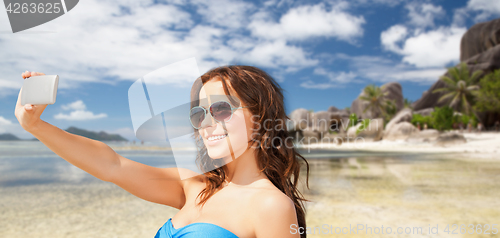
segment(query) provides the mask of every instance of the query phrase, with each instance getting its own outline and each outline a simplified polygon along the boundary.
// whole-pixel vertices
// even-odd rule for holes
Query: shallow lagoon
[[[485,224],[498,224],[495,228],[500,229],[500,161],[464,158],[460,155],[442,154],[426,154],[384,153],[316,150],[302,153],[310,162],[310,190],[300,187],[307,199],[307,226],[311,228],[309,237],[494,237],[499,235],[477,234],[479,230],[477,224],[481,224],[481,234],[486,230]],[[0,221],[0,237],[153,237],[159,227],[170,217],[176,213],[176,209],[144,201],[129,194],[116,185],[98,180],[61,159],[39,142],[0,142]],[[149,150],[117,150],[122,156],[154,166],[165,167],[173,164],[173,159],[167,151]],[[121,144],[111,142],[111,146],[118,148]],[[429,235],[429,227],[438,234]],[[475,224],[474,231],[468,225]],[[496,232],[490,227],[488,233]],[[466,227],[460,230],[462,223]]]

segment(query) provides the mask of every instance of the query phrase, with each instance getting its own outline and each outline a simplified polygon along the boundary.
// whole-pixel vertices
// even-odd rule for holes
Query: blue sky
[[[84,0],[68,13],[46,24],[15,34],[11,34],[6,12],[0,12],[0,133],[10,132],[22,138],[33,138],[19,126],[14,115],[14,106],[23,81],[20,75],[26,70],[60,75],[60,82],[56,104],[48,106],[42,115],[42,119],[62,129],[73,126],[91,130],[119,133],[130,139],[134,138],[128,103],[128,90],[134,81],[159,68],[195,56],[201,73],[224,64],[246,64],[260,67],[276,78],[285,90],[287,113],[297,108],[324,110],[333,105],[339,108],[347,108],[367,84],[379,85],[396,81],[402,84],[404,97],[415,101],[451,66],[458,62],[460,39],[464,32],[476,23],[500,17],[500,1],[493,0],[433,1],[369,0],[338,1],[299,1],[273,0],[258,2],[221,0],[211,1],[192,0],[152,1]]]

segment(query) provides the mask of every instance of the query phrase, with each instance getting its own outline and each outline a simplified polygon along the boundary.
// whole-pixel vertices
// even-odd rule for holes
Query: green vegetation
[[[361,125],[356,131],[356,135],[357,135],[362,131],[368,128],[370,121],[370,119],[363,119],[361,123]]]
[[[433,127],[432,118],[429,116],[424,116],[420,114],[413,114],[412,118],[411,123],[416,126],[417,126],[419,123],[422,129],[425,124],[429,125],[428,126],[428,128],[435,128]]]
[[[357,124],[358,120],[358,118],[356,114],[355,113],[351,113],[349,116],[348,127],[347,125],[346,132],[351,126],[355,126]]]
[[[404,98],[404,107],[411,108],[412,108],[411,105],[411,104],[414,102],[408,99],[409,98]]]
[[[370,109],[372,116],[373,117],[386,116],[387,112],[386,114],[387,101],[385,97],[387,93],[384,93],[381,88],[375,85],[372,84],[367,86],[364,89],[364,95],[360,96],[359,99],[368,102],[368,106],[365,108],[363,112],[365,112]]]
[[[427,123],[428,129],[433,128],[441,131],[453,129],[453,124],[458,123],[462,123],[465,129],[470,121],[473,127],[477,126],[478,121],[477,117],[473,114],[472,115],[460,114],[455,114],[452,108],[446,106],[442,107],[435,107],[433,113],[432,111],[431,116],[423,116],[419,114],[413,114],[411,123],[416,126],[420,124],[421,128],[423,128],[425,123],[426,125]]]
[[[480,88],[477,94],[477,101],[475,105],[474,104],[474,109],[478,111],[489,111],[500,112],[500,70],[496,70],[482,78],[480,84]]]
[[[446,87],[441,88],[433,90],[432,93],[440,92],[444,92],[445,94],[439,98],[438,103],[445,101],[449,101],[449,107],[456,109],[460,112],[467,114],[472,113],[472,106],[479,87],[476,83],[477,83],[482,71],[475,71],[471,76],[468,69],[467,65],[465,63],[461,63],[458,67],[453,67],[448,69],[448,74],[451,76],[449,77],[445,75],[440,78],[446,85]]]
[[[432,121],[433,128],[434,128],[440,131],[449,130],[453,128],[453,113],[454,113],[453,109],[447,106],[443,106],[445,107],[435,107],[435,111],[431,113]]]
[[[387,100],[385,106],[385,113],[386,111],[384,118],[384,126],[396,115],[397,111],[396,103],[395,100]]]

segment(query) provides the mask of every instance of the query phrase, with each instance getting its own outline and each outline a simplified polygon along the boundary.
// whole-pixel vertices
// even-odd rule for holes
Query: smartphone
[[[42,75],[38,76],[33,76],[25,79],[22,87],[21,101],[21,105],[29,104],[38,105],[50,104],[54,104],[56,100],[57,91],[59,78],[58,75]]]

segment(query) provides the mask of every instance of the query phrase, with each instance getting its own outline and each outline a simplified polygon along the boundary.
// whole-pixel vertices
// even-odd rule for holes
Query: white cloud
[[[98,114],[94,114],[93,112],[86,110],[86,106],[81,99],[76,101],[65,105],[60,106],[64,110],[72,110],[69,114],[59,113],[54,116],[55,119],[67,120],[72,121],[78,121],[91,120],[108,117],[107,116],[107,114],[103,113]]]
[[[10,133],[22,139],[29,139],[33,138],[33,136],[21,127],[21,125],[16,121],[14,122],[2,116],[0,116],[0,133]]]
[[[406,6],[409,12],[408,15],[410,19],[409,23],[405,25],[401,24],[394,25],[381,33],[380,37],[382,46],[385,50],[390,51],[402,56],[402,61],[420,68],[425,68],[444,67],[449,64],[453,64],[459,62],[460,46],[460,42],[463,35],[466,31],[466,27],[459,27],[455,24],[448,26],[444,26],[434,27],[434,18],[443,16],[445,13],[441,6],[437,6],[427,3],[419,4],[411,3]]]
[[[389,59],[381,57],[367,56],[350,56],[342,54],[339,54],[334,57],[336,61],[347,62],[352,71],[356,72],[359,78],[367,79],[372,81],[384,83],[398,81],[398,82],[407,81],[428,85],[432,84],[438,80],[440,76],[446,72],[446,68],[442,67],[420,68],[404,63],[399,63]]]
[[[363,17],[350,14],[346,11],[347,3],[343,2],[330,8],[324,4],[293,8],[283,15],[279,23],[264,21],[262,17],[257,23],[250,15],[257,11],[262,12],[252,3],[221,0],[220,8],[214,8],[215,4],[205,4],[199,1],[189,2],[177,2],[173,5],[154,4],[150,1],[87,0],[79,2],[78,6],[63,16],[40,26],[20,33],[0,35],[0,72],[0,92],[4,95],[20,88],[22,84],[21,73],[27,70],[60,75],[59,89],[77,89],[84,83],[106,83],[111,84],[119,80],[135,80],[150,72],[169,64],[195,56],[201,73],[213,67],[234,62],[247,63],[276,70],[284,69],[284,73],[319,64],[305,47],[296,45],[286,40],[293,39],[332,37],[342,40],[351,40],[362,35]],[[262,27],[274,27],[283,28],[280,34],[287,39],[257,35],[251,38],[246,35],[248,21],[253,20],[253,28],[261,30],[259,23],[263,23]],[[8,22],[6,13],[0,10],[0,17]],[[191,7],[195,9],[195,13],[184,10]],[[10,31],[4,23],[1,30]],[[200,23],[195,23],[200,17],[204,20]],[[56,33],[41,33],[41,31],[51,31]],[[288,4],[276,3],[283,6]],[[302,20],[309,22],[304,24]]]
[[[54,116],[55,119],[59,119],[73,121],[77,121],[90,120],[102,118],[107,117],[107,114],[103,113],[97,114],[96,116],[93,112],[82,110],[75,110],[77,111],[73,111],[68,114],[59,113]]]
[[[402,25],[394,25],[387,30],[381,33],[381,42],[384,49],[398,53],[403,53],[398,44],[403,40],[404,40],[408,33],[406,27]]]
[[[388,5],[386,6],[393,7],[399,5],[399,4],[404,2],[406,0],[353,0],[349,1],[358,5],[362,5],[365,6],[371,4]]]
[[[475,21],[477,22],[479,21],[483,21],[492,16],[496,16],[500,15],[500,1],[494,0],[469,0],[466,7],[468,9],[466,10],[478,12],[480,13],[475,17]]]
[[[329,10],[327,10],[325,4],[321,3],[313,6],[309,5],[301,6],[291,9],[279,19],[279,22],[273,21],[269,13],[259,13],[253,16],[253,21],[250,23],[249,28],[254,36],[266,39],[275,39],[292,41],[295,40],[304,40],[316,37],[334,37],[341,40],[351,41],[355,38],[363,35],[363,31],[362,26],[365,22],[363,16],[355,16],[345,11],[348,5],[345,1],[338,3]]]
[[[308,80],[300,84],[301,87],[311,89],[325,89],[343,87],[348,83],[356,82],[359,80],[356,80],[357,74],[353,72],[333,72],[321,67],[320,67],[313,70],[313,74],[325,76],[329,79],[327,82],[319,82],[311,80]]]
[[[0,116],[0,126],[11,125],[12,123],[11,121],[7,119],[2,116]]]
[[[433,4],[427,3],[419,4],[415,3],[411,3],[406,6],[409,12],[408,15],[410,19],[410,24],[418,27],[423,28],[431,26],[434,26],[434,19],[445,16],[445,12],[441,6],[434,6]]]
[[[463,35],[466,31],[466,28],[450,27],[440,27],[438,29],[422,33],[418,35],[411,37],[406,40],[402,49],[403,61],[418,67],[435,67],[444,66],[450,63],[456,63],[459,61],[460,47],[460,42]]]
[[[84,110],[86,109],[86,105],[84,104],[82,100],[77,100],[77,101],[64,105],[63,105],[60,107],[64,110]]]
[[[197,11],[203,18],[205,22],[211,23],[217,26],[220,26],[232,28],[239,28],[247,23],[247,18],[248,12],[252,11],[255,7],[254,5],[241,1],[219,0],[206,1],[200,0],[193,0],[192,3],[197,7]]]
[[[309,67],[318,63],[318,61],[316,60],[309,59],[303,49],[299,47],[293,46],[288,45],[285,41],[279,40],[281,41],[268,42],[258,45],[251,50],[248,54],[247,62],[248,61],[255,64],[259,64],[266,65],[269,67],[284,67],[290,69],[289,71],[297,70],[299,68]]]
[[[317,75],[323,75],[327,77],[331,82],[344,83],[348,83],[353,81],[356,77],[356,73],[352,72],[332,72],[325,69],[325,68],[320,67],[315,69],[313,73]]]

